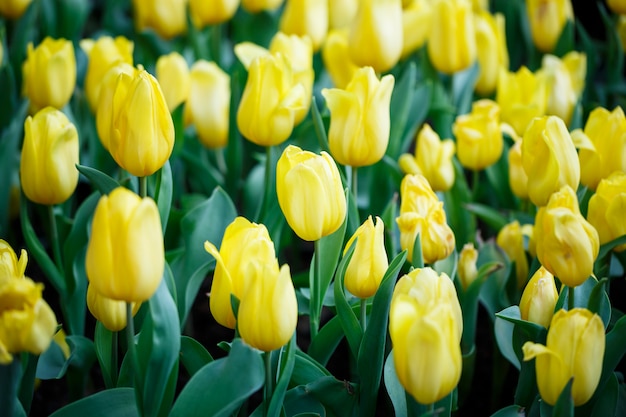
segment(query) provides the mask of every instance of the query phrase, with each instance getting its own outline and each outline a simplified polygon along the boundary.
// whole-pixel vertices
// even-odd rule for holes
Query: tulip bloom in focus
[[[568,20],[573,20],[573,12],[571,0],[526,0],[526,5],[530,26],[531,35],[534,45],[542,52],[551,52],[555,47]]]
[[[86,272],[90,283],[99,294],[110,299],[128,302],[142,302],[148,300],[156,291],[161,282],[164,270],[164,247],[160,216],[155,201],[148,197],[142,198],[126,188],[118,187],[108,195],[103,195],[99,201],[94,214],[86,257]]]
[[[598,232],[600,245],[604,244],[622,236],[626,234],[626,218],[623,213],[626,213],[626,173],[617,171],[607,178],[600,181],[596,191],[589,201],[587,216],[588,220]],[[621,245],[615,248],[616,251],[622,251],[626,249],[626,245]]]
[[[76,166],[79,162],[79,140],[76,128],[61,111],[51,107],[47,107],[36,113],[34,117],[28,116],[24,125],[25,133],[20,164],[20,173],[22,189],[29,200],[40,204],[51,205],[63,203],[73,194],[78,182],[79,174]]]
[[[529,269],[528,262],[524,248],[522,229],[518,221],[516,220],[504,226],[498,233],[496,241],[498,245],[502,248],[512,262],[515,262],[516,273],[518,288],[523,288],[527,281]]]
[[[466,290],[478,276],[478,273],[476,264],[478,257],[478,252],[472,243],[466,243],[463,247],[459,255],[458,268],[457,272],[462,288]]]
[[[87,306],[92,315],[106,327],[109,331],[119,331],[125,328],[127,324],[126,303],[123,301],[114,300],[103,296],[96,291],[93,285],[88,284],[87,293]],[[141,303],[132,303],[132,315],[134,316],[139,310]]]
[[[600,379],[605,348],[605,336],[603,322],[599,316],[586,309],[580,308],[575,308],[569,311],[561,309],[553,315],[548,333],[546,346],[531,342],[526,342],[522,348],[525,361],[535,359],[537,383],[541,397],[547,404],[554,405],[568,382],[573,378],[571,393],[574,405],[578,406],[586,403],[592,396],[596,389]]]
[[[327,34],[329,25],[329,0],[287,0],[279,24],[281,32],[290,35],[309,36],[312,42],[313,50],[316,51],[320,48]]]
[[[138,31],[142,31],[148,28],[154,29],[157,34],[163,38],[168,39],[172,38],[185,32],[187,28],[186,10],[187,6],[187,0],[161,0],[157,1],[141,0],[132,0],[135,25]]]
[[[174,110],[181,104],[186,101],[190,93],[190,77],[188,65],[184,57],[177,52],[173,52],[169,54],[160,56],[157,60],[156,65],[156,77],[162,90],[170,113]]]
[[[527,284],[522,295],[519,306],[522,319],[536,323],[545,327],[549,327],[559,295],[556,288],[554,276],[542,266],[536,271]]]
[[[199,27],[203,27],[207,25],[213,25],[222,23],[228,21],[233,17],[239,6],[240,0],[214,0],[209,2],[205,0],[189,0],[189,7],[191,18],[195,25]]]

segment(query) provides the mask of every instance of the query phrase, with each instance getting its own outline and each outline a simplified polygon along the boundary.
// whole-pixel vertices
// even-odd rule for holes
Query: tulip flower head
[[[575,106],[584,89],[587,64],[586,54],[573,51],[567,54],[561,59],[552,55],[544,55],[542,62],[542,71],[546,73],[548,89],[547,114],[555,115],[559,117],[567,124],[569,124]]]
[[[526,5],[530,26],[531,35],[534,45],[542,52],[552,52],[568,20],[573,20],[573,12],[571,0],[527,0]]]
[[[348,51],[348,34],[347,30],[337,30],[330,31],[325,41],[321,52],[322,58],[325,68],[336,88],[344,89],[352,79],[359,68],[350,58]]]
[[[99,321],[110,331],[119,331],[125,328],[127,324],[126,303],[123,301],[114,300],[103,296],[96,291],[93,285],[89,284],[87,290],[87,306],[92,315]],[[133,316],[136,314],[141,306],[141,303],[132,303],[131,311]]]
[[[519,222],[516,220],[504,226],[498,233],[496,240],[497,244],[502,248],[512,262],[515,262],[516,273],[518,288],[523,288],[528,279],[529,268],[528,261],[524,248],[524,241],[521,227]]]
[[[258,13],[264,10],[273,10],[278,8],[282,4],[284,0],[241,0],[241,5],[244,9],[250,13]]]
[[[405,58],[418,49],[426,44],[431,28],[432,8],[430,0],[411,0],[407,6],[403,7],[402,15],[403,33],[403,47],[401,57]]]
[[[10,19],[19,19],[24,13],[32,2],[32,0],[4,0],[0,2],[0,15]]]
[[[536,323],[547,328],[550,324],[559,295],[556,288],[554,276],[542,266],[533,275],[527,284],[522,294],[519,306],[522,319]]]
[[[476,264],[478,257],[478,252],[472,243],[466,243],[463,247],[459,255],[458,268],[457,273],[462,287],[465,291],[478,276],[477,266]]]
[[[327,34],[329,25],[329,0],[287,0],[279,22],[280,31],[288,35],[292,34],[302,36],[308,36],[312,42],[313,50],[316,51],[320,48]]]
[[[197,27],[203,27],[209,25],[214,25],[226,22],[232,18],[237,10],[241,0],[215,0],[208,2],[205,0],[189,0],[189,10],[192,21]]]
[[[148,28],[152,29],[161,37],[165,39],[169,39],[182,34],[186,31],[187,27],[186,11],[188,0],[161,0],[156,2],[147,0],[132,0],[135,25],[138,31],[142,31]]]
[[[626,219],[624,215],[626,207],[626,173],[620,171],[616,171],[607,178],[601,180],[597,188],[596,192],[589,201],[587,216],[588,221],[598,232],[600,245],[605,244],[626,234]],[[620,245],[614,250],[620,252],[626,249],[626,245]]]
[[[508,51],[506,45],[505,22],[503,14],[498,13],[493,15],[487,11],[483,10],[475,13],[475,27],[477,51],[477,58],[480,71],[475,87],[476,92],[484,96],[488,95],[494,92],[497,86],[497,80],[502,70],[508,70],[509,64],[509,60]]]
[[[157,60],[156,65],[156,77],[163,92],[168,108],[171,112],[177,108],[181,104],[186,101],[190,93],[190,77],[188,65],[184,57],[177,52],[173,52],[169,54],[160,56]]]
[[[518,140],[510,147],[508,154],[509,184],[513,194],[520,198],[524,199],[528,199],[528,177],[522,163],[522,140]]]

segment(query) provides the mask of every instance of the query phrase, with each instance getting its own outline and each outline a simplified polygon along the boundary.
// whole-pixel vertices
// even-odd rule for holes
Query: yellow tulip
[[[229,21],[233,17],[239,6],[240,0],[216,0],[209,2],[202,0],[189,0],[189,9],[192,20],[196,26],[201,27],[208,25],[214,25]]]
[[[348,50],[348,34],[347,30],[331,30],[328,35],[324,43],[321,53],[324,66],[336,88],[345,88],[352,79],[359,68],[350,58]]]
[[[10,19],[17,19],[21,17],[32,2],[32,0],[2,0],[0,3],[0,15],[1,15]]]
[[[151,175],[163,166],[169,158],[173,149],[175,135],[173,122],[161,89],[156,79],[145,70],[139,70],[132,78],[125,74],[119,74],[111,105],[111,127],[108,146],[112,156],[119,165],[133,175],[140,177]]]
[[[610,9],[616,14],[618,14],[622,15],[626,14],[626,1],[622,0],[607,0],[607,4]]]
[[[571,0],[526,0],[526,6],[530,25],[531,37],[536,47],[542,52],[551,52],[555,47],[568,20],[572,21],[574,17]]]
[[[586,403],[592,396],[596,389],[600,379],[605,348],[605,336],[603,323],[599,316],[584,308],[576,308],[569,311],[560,310],[554,314],[548,332],[546,346],[531,342],[526,342],[522,348],[525,361],[535,359],[535,363],[539,392],[542,398],[547,404],[554,405],[568,382],[573,378],[572,388],[572,397],[574,405],[578,406]]]
[[[76,85],[76,61],[72,42],[64,39],[53,39],[47,36],[35,49],[30,42],[27,48],[27,57],[22,67],[23,77],[23,93],[30,101],[30,110],[31,114],[45,107],[51,106],[61,110],[69,101]]]
[[[493,15],[487,11],[483,10],[475,13],[475,28],[476,34],[477,56],[480,72],[475,87],[476,92],[484,96],[488,95],[494,92],[497,86],[497,82],[501,69],[508,70],[509,64],[509,60],[508,51],[506,45],[505,22],[504,16],[499,13]]]
[[[87,54],[88,58],[87,70],[85,77],[85,92],[92,112],[96,112],[99,101],[99,97],[101,88],[105,75],[111,68],[120,63],[125,63],[131,66],[133,65],[133,52],[134,46],[133,42],[122,36],[113,38],[108,36],[102,36],[95,41],[90,39],[85,39],[80,41],[81,48]]]
[[[517,140],[509,150],[508,155],[509,179],[509,184],[512,192],[518,197],[524,199],[528,199],[528,177],[522,163],[522,140]]]
[[[288,265],[284,265],[279,269],[266,264],[262,268],[261,275],[251,281],[242,298],[238,313],[238,329],[242,339],[251,346],[260,350],[267,352],[280,348],[290,340],[295,331],[298,317],[297,300]]]
[[[615,171],[626,171],[626,118],[621,107],[617,107],[611,112],[601,107],[597,107],[590,113],[584,128],[584,133],[593,144],[593,148],[581,148],[579,154],[581,173],[581,183],[590,188],[595,190],[602,178],[606,178]]]
[[[182,34],[187,30],[187,19],[186,12],[188,0],[161,0],[157,2],[146,0],[132,0],[135,25],[138,31],[142,31],[148,28],[153,29],[162,38],[169,39]]]
[[[94,214],[86,257],[86,268],[87,276],[91,284],[98,293],[108,298],[128,302],[142,302],[148,300],[158,288],[164,272],[164,247],[161,222],[156,204],[150,197],[142,198],[126,188],[118,187],[109,194],[101,196]]]
[[[280,31],[289,35],[308,36],[312,42],[313,50],[316,51],[320,48],[325,38],[328,31],[329,21],[329,0],[287,0],[279,23]]]
[[[606,179],[602,179],[599,184],[595,193],[589,201],[587,219],[598,232],[600,244],[604,244],[626,234],[626,219],[624,215],[626,207],[626,173],[620,171],[616,171]],[[621,245],[615,248],[616,251],[622,251],[626,249],[626,245]]]
[[[274,271],[278,271],[278,262],[276,258],[274,246],[264,225],[252,223],[243,217],[237,217],[226,229],[221,244],[220,251],[208,241],[204,243],[204,249],[215,258],[217,263],[213,278],[209,300],[211,312],[217,322],[226,327],[234,329],[236,324],[236,320],[232,310],[231,301],[231,294],[241,300],[253,281],[266,279],[265,274]]]
[[[429,0],[411,0],[407,6],[403,8],[402,16],[403,32],[403,47],[401,57],[404,58],[423,46],[427,41],[431,28],[432,7]]]
[[[622,51],[626,51],[626,15],[619,15],[616,29],[619,37],[622,48]]]
[[[190,87],[190,75],[188,65],[184,57],[177,52],[173,52],[169,54],[160,56],[157,60],[156,65],[156,77],[163,92],[170,113],[181,104],[186,101],[191,92]]]
[[[199,60],[191,66],[190,77],[190,92],[185,106],[184,113],[186,123],[193,123],[201,143],[208,148],[218,148],[226,146],[228,142],[231,93],[230,86],[230,76],[213,62]]]
[[[559,116],[567,124],[569,124],[575,106],[584,89],[587,63],[586,54],[573,51],[567,54],[561,59],[552,55],[544,55],[542,62],[542,69],[545,73],[548,81],[548,98],[546,112],[548,114]]]
[[[28,256],[26,250],[22,248],[19,259],[11,246],[4,240],[0,239],[0,287],[7,283],[12,279],[24,276],[25,271],[28,260]]]
[[[393,356],[396,373],[401,384],[421,404],[431,404],[448,395],[459,382],[462,368],[460,342],[463,326],[460,306],[452,282],[446,274],[439,275],[430,268],[413,270],[399,280],[393,294],[390,310],[389,330],[393,348]]]
[[[32,201],[41,204],[50,205],[59,204],[66,201],[74,192],[77,186],[79,174],[75,165],[79,163],[79,140],[76,128],[61,111],[51,107],[47,107],[36,113],[34,117],[28,116],[24,125],[25,133],[20,165],[21,184],[25,195]]]
[[[437,0],[433,5],[431,29],[427,45],[428,56],[432,64],[437,70],[446,74],[451,74],[468,68],[475,62],[477,55],[474,21],[471,4],[466,0]]]
[[[478,274],[476,263],[478,258],[478,252],[472,243],[466,243],[460,252],[458,264],[458,272],[457,272],[462,288],[466,290],[475,280],[477,278]]]
[[[126,303],[123,301],[114,300],[101,295],[95,289],[93,285],[89,284],[87,290],[87,306],[92,315],[106,327],[109,331],[119,331],[125,328],[127,324],[126,307]],[[132,312],[133,316],[137,313],[142,303],[137,303],[132,303]]]
[[[323,89],[322,92],[331,114],[330,126],[328,136],[330,151],[336,161],[342,164],[357,167],[372,165],[381,160],[385,153],[389,141],[390,125],[389,107],[394,84],[394,79],[392,75],[386,75],[379,81],[371,67],[365,67],[358,70],[345,90],[341,89]]]
[[[349,26],[356,15],[358,8],[359,0],[333,0],[328,2],[329,24],[329,29],[341,29]]]
[[[241,0],[241,4],[244,9],[250,13],[256,13],[260,12],[264,10],[273,10],[278,8],[282,4],[284,0]]]
[[[577,189],[580,178],[580,169],[577,152],[569,132],[562,119],[555,116],[545,116],[533,120],[524,135],[522,143],[522,163],[525,171],[528,176],[528,191],[530,199],[537,206],[544,206],[552,194],[567,185],[573,189]]]
[[[351,60],[358,66],[372,66],[376,72],[385,72],[392,68],[399,60],[402,52],[403,38],[402,13],[402,4],[400,0],[361,0],[356,15],[350,26],[348,47]]]
[[[559,295],[556,288],[554,276],[542,266],[534,274],[527,284],[522,295],[519,306],[522,319],[536,323],[545,327],[549,327]]]
[[[516,275],[518,288],[523,288],[528,279],[529,267],[524,247],[522,230],[519,222],[516,220],[504,226],[498,233],[496,241],[498,245],[502,248],[512,262],[515,262]]]
[[[343,224],[346,214],[346,199],[338,168],[330,155],[324,152],[319,155],[303,150],[296,146],[290,144],[283,152],[277,163],[276,174],[276,185],[278,201],[282,211],[289,225],[300,238],[309,241],[315,241],[334,232]]]
[[[584,219],[580,212],[576,195],[572,188],[567,185],[550,197],[547,206],[541,207],[537,213],[535,221],[534,236],[536,243],[537,256],[541,264],[564,284],[570,287],[575,287],[583,283],[593,272],[593,265],[599,251],[599,240],[598,233],[592,225]]]

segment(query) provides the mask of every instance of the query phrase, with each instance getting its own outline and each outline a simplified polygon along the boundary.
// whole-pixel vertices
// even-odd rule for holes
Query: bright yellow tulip
[[[284,0],[241,0],[241,5],[244,9],[250,13],[258,13],[264,10],[273,10],[278,8],[282,4]]]
[[[547,54],[543,56],[542,65],[542,70],[546,74],[548,86],[548,97],[546,113],[560,117],[567,124],[569,124],[575,106],[584,89],[587,64],[586,54],[573,51],[567,54],[561,59],[555,56]]]
[[[312,42],[313,50],[316,51],[320,48],[327,34],[329,25],[329,0],[287,0],[279,23],[280,31],[288,35],[308,36]]]
[[[214,25],[229,21],[233,17],[239,6],[240,0],[215,0],[208,2],[205,0],[189,0],[189,9],[192,20],[196,26],[201,27],[208,25]]]
[[[181,104],[186,101],[191,92],[190,87],[190,78],[189,67],[184,57],[177,52],[173,52],[169,54],[160,56],[157,60],[156,65],[156,77],[162,90],[170,113],[174,110]]]
[[[152,29],[162,38],[169,39],[182,34],[187,30],[187,21],[186,12],[188,0],[160,0],[156,2],[149,0],[132,0],[135,25],[138,31],[142,31],[148,28]]]
[[[547,328],[550,324],[559,295],[556,288],[554,276],[542,266],[532,275],[523,292],[519,305],[521,316],[522,319],[539,324]]]
[[[359,4],[359,0],[328,0],[329,25],[329,29],[341,29],[349,26],[356,15]]]
[[[472,243],[466,243],[463,247],[459,255],[458,268],[457,272],[462,288],[466,290],[472,283],[477,278],[478,274],[476,263],[478,258],[478,252]]]
[[[25,271],[28,260],[28,256],[25,249],[21,250],[19,259],[11,246],[4,240],[0,239],[0,287],[10,281],[10,279],[17,278],[24,276]]]
[[[432,7],[430,0],[411,0],[407,6],[403,8],[402,16],[403,32],[403,47],[401,57],[404,58],[423,46],[427,41],[431,28]]]
[[[93,285],[88,284],[87,293],[87,306],[92,315],[106,327],[109,331],[119,331],[125,328],[127,324],[126,307],[126,303],[123,301],[114,300],[103,296],[96,291]],[[137,303],[132,303],[132,312],[133,316],[137,313],[142,303]]]
[[[598,232],[600,244],[604,244],[626,234],[626,218],[624,215],[626,207],[626,173],[620,171],[616,171],[606,179],[602,179],[599,184],[595,193],[589,201],[587,216],[588,220]],[[626,249],[626,245],[621,245],[616,247],[616,251],[622,251]]]
[[[476,92],[484,96],[488,95],[494,92],[497,86],[497,81],[502,69],[508,70],[509,64],[509,60],[508,51],[506,45],[505,22],[503,14],[498,13],[493,15],[487,11],[483,10],[475,13],[475,23],[477,54],[477,58],[480,71],[475,87]]]
[[[574,20],[573,12],[571,0],[526,0],[526,6],[530,25],[531,37],[536,47],[542,52],[551,52],[555,47],[568,20]]]
[[[2,0],[0,3],[0,15],[1,15],[10,19],[17,19],[21,17],[27,9],[32,2],[32,0]]]
[[[508,153],[509,183],[511,190],[517,197],[524,199],[528,199],[528,177],[522,163],[522,140],[517,140],[511,147]]]
[[[519,222],[516,220],[504,226],[498,233],[496,240],[497,244],[502,248],[512,262],[515,262],[516,275],[518,288],[523,288],[528,279],[529,267],[524,247],[522,230]]]
[[[344,89],[352,79],[359,68],[350,58],[348,50],[348,34],[347,30],[331,30],[328,35],[325,41],[321,52],[322,58],[325,68],[329,75],[335,87]]]

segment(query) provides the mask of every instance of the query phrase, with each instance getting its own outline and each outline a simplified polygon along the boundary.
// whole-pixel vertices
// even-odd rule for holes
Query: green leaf
[[[355,249],[356,242],[354,242],[342,259],[337,269],[334,285],[334,289],[335,305],[337,310],[337,314],[349,345],[352,355],[358,359],[360,346],[363,335],[363,331],[356,315],[346,298],[344,283],[345,273]]]
[[[91,183],[101,194],[106,195],[108,194],[116,188],[120,186],[118,182],[105,173],[94,168],[87,166],[77,164],[76,167],[80,173],[84,175]]]
[[[283,404],[288,385],[291,379],[294,368],[297,348],[295,331],[292,337],[286,348],[281,356],[280,365],[280,375],[273,392],[267,412],[267,416],[274,416],[278,417],[282,409]]]
[[[443,194],[441,199],[444,203],[448,223],[454,232],[456,239],[457,249],[460,250],[465,243],[474,241],[476,226],[476,222],[474,217],[466,208],[467,204],[471,203],[472,199],[470,191],[465,180],[463,169],[458,161],[454,158],[455,177],[456,179],[451,189]]]
[[[593,397],[598,396],[595,400],[589,401],[594,404],[593,411],[590,416],[594,417],[615,416],[617,415],[617,407],[619,396],[619,389],[620,389],[616,373],[614,371],[602,390],[597,390]]]
[[[182,416],[187,417],[202,417],[206,416],[223,417],[230,416],[245,401],[264,384],[264,366],[259,352],[245,345],[240,339],[235,339],[228,357],[213,361],[195,373],[183,389],[173,406],[170,417]]]
[[[587,308],[591,306],[603,321],[606,329],[610,321],[611,313],[611,307],[609,298],[603,288],[603,284],[601,284],[591,275],[584,283],[574,288],[575,294],[574,307]],[[569,290],[567,291],[561,291],[555,307],[555,312],[559,309],[564,308],[569,305]]]
[[[596,259],[599,261],[607,257],[609,254],[615,247],[626,244],[626,235],[624,235],[619,237],[600,246],[599,253]],[[594,270],[596,269],[594,266]]]
[[[58,379],[63,377],[67,368],[66,359],[60,346],[53,339],[48,349],[40,355],[37,364],[36,373],[36,377],[41,380]]]
[[[564,388],[559,397],[556,403],[553,407],[549,405],[544,401],[541,402],[541,416],[564,417],[574,417],[574,405],[571,391],[573,379],[571,379]]]
[[[215,260],[209,260],[198,268],[189,278],[187,284],[184,295],[184,310],[182,311],[181,324],[182,326],[186,322],[189,313],[195,301],[197,294],[209,271],[215,267]],[[183,303],[178,302],[179,314],[181,314],[180,310]]]
[[[165,234],[166,229],[171,208],[173,193],[173,180],[171,167],[169,161],[167,161],[157,174],[157,178],[155,196],[155,200],[157,204],[161,220],[163,233]]]
[[[323,120],[316,102],[315,96],[313,96],[311,106],[311,116],[313,121],[313,125],[321,150],[328,152],[330,152],[326,130]]]
[[[322,364],[325,365],[328,361],[345,335],[344,334],[340,318],[337,316],[333,316],[322,328],[312,341],[308,349],[308,354]]]
[[[295,355],[295,362],[293,372],[291,378],[291,385],[305,385],[325,376],[331,376],[330,372],[321,364],[307,354],[299,350],[296,350]],[[321,331],[318,336],[322,333]]]
[[[546,334],[547,330],[542,326],[532,322],[523,320],[522,321],[519,306],[515,305],[507,308],[496,314],[496,317],[507,321],[514,324],[522,330],[528,335],[532,338],[536,340],[540,338]]]
[[[470,203],[465,206],[468,211],[476,215],[479,219],[483,221],[492,228],[497,231],[509,223],[507,218],[498,211],[488,206],[476,203]]]
[[[347,381],[340,381],[330,375],[319,379],[309,384],[296,387],[288,391],[285,400],[285,405],[286,415],[292,415],[304,412],[318,412],[317,403],[323,406],[320,415],[337,416],[353,416],[357,406],[357,398],[355,386]]]
[[[0,178],[4,178],[0,183],[0,201],[6,202],[0,205],[0,236],[9,236],[9,222],[10,198],[11,188],[15,186],[19,186],[17,179],[17,173],[19,170],[19,152],[18,147],[21,142],[24,122],[28,109],[27,103],[25,101],[20,108],[12,115],[13,119],[10,124],[6,127],[0,138]],[[8,72],[10,67],[6,66],[5,68],[0,67],[0,76]],[[3,91],[3,96],[7,90],[1,89],[4,85],[4,79],[0,79],[0,91]],[[0,124],[3,129],[5,125]]]
[[[505,267],[492,273],[489,279],[485,281],[481,289],[479,299],[488,312],[490,317],[494,318],[496,313],[513,304],[509,299],[507,291],[507,287],[509,280],[514,279],[514,268],[508,258],[495,242],[491,241],[483,245],[480,249],[477,264],[481,266],[486,263],[493,262],[498,262]]]
[[[513,333],[515,325],[511,322],[498,317],[496,317],[494,325],[494,334],[499,350],[504,357],[519,370],[522,367],[513,347]],[[509,308],[513,308],[517,306],[512,306]]]
[[[403,136],[406,127],[409,120],[413,120],[413,115],[410,111],[415,93],[415,89],[417,69],[415,63],[411,62],[406,68],[395,84],[392,95],[390,105],[391,125],[389,142],[387,150],[387,154],[397,160],[403,151]]]
[[[473,99],[474,87],[479,74],[479,66],[477,62],[472,65],[472,66],[465,70],[454,73],[452,81],[452,91],[453,101],[457,114],[465,114],[470,112]]]
[[[192,376],[203,367],[214,360],[213,358],[203,345],[189,336],[181,335],[180,359],[190,376]]]
[[[93,417],[107,417],[111,416],[122,417],[138,417],[139,413],[136,406],[134,390],[131,388],[116,388],[103,391],[92,395],[69,404],[51,415],[51,417],[72,417],[86,415]]]
[[[526,416],[524,407],[516,405],[512,405],[499,410],[490,416],[492,417],[522,417]]]
[[[21,408],[20,402],[17,399],[18,390],[23,371],[21,362],[18,357],[14,357],[13,361],[6,365],[0,365],[0,402],[4,410],[15,410],[19,407]]]
[[[384,371],[384,381],[386,389],[393,406],[396,416],[407,416],[407,409],[406,392],[397,377],[394,361],[393,350],[391,350],[385,362]]]
[[[117,343],[118,337],[117,332],[113,332],[109,330],[99,321],[97,321],[94,336],[94,344],[97,358],[99,362],[106,388],[112,388],[116,386],[117,382],[117,365]],[[115,340],[116,345],[113,347],[113,341]]]

